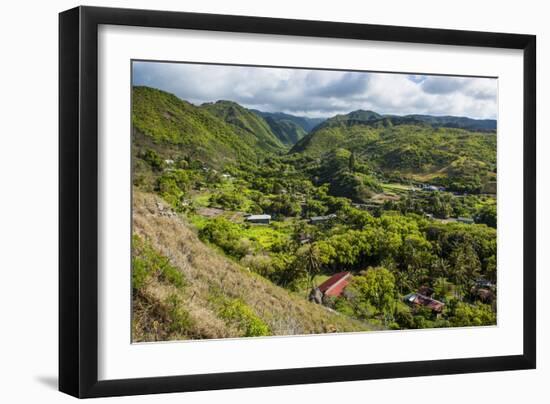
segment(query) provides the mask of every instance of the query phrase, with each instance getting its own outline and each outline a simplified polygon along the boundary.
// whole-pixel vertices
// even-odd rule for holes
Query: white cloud
[[[301,115],[326,117],[359,109],[370,109],[383,114],[403,115],[416,113],[438,115],[455,115],[476,118],[495,118],[497,109],[497,79],[376,73],[294,69],[263,68],[240,66],[208,65],[175,63],[134,62],[134,84],[155,87],[175,94],[179,97],[196,104],[224,99],[237,102],[247,107],[273,112],[279,111]]]

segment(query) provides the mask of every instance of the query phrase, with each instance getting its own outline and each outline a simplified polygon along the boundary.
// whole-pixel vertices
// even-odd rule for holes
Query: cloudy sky
[[[360,109],[371,110],[383,114],[421,114],[467,116],[473,118],[497,118],[497,79],[377,73],[332,71],[191,64],[177,63],[133,62],[133,84],[150,86],[173,93],[179,97],[195,104],[216,101],[221,99],[234,101],[246,107],[269,112],[283,112],[311,117],[327,117]]]

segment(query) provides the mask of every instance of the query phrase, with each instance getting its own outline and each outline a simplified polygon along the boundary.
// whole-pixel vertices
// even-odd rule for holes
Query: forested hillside
[[[251,110],[264,118],[273,132],[285,145],[292,145],[301,139],[318,125],[325,120],[321,118],[310,118],[281,113],[272,113],[255,110]]]
[[[251,113],[245,115],[243,119],[239,120],[240,116],[231,109],[224,116],[222,108],[198,107],[163,91],[145,87],[134,87],[132,99],[133,108],[132,115],[133,126],[137,142],[133,145],[140,147],[149,143],[155,144],[165,156],[189,156],[221,167],[228,162],[257,160],[257,156],[283,149],[282,145],[270,131],[266,124],[255,120],[256,116]]]
[[[296,144],[290,152],[303,153],[317,157],[339,148],[353,151],[357,160],[365,162],[372,171],[396,180],[413,180],[438,184],[457,191],[480,192],[491,189],[496,177],[496,134],[489,132],[471,132],[466,130],[446,127],[435,127],[423,122],[416,122],[411,118],[388,118],[369,111],[357,111],[347,115],[331,118]]]
[[[218,101],[215,103],[208,103],[201,105],[201,108],[206,110],[223,121],[231,125],[236,134],[244,136],[252,136],[256,139],[252,144],[263,151],[275,152],[283,150],[283,146],[281,142],[273,132],[267,122],[260,116],[234,102],[228,101]]]

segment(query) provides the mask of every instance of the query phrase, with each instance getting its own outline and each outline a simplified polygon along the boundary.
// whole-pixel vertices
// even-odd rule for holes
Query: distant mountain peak
[[[241,105],[233,101],[227,100],[216,100],[218,101],[210,102],[206,102],[202,104],[201,103],[201,107],[215,106],[222,107],[230,108],[231,107],[239,109],[245,109]]]
[[[364,110],[360,109],[351,112],[345,115],[352,119],[362,119],[366,120],[381,119],[383,116],[380,114],[371,110]]]
[[[387,125],[413,124],[430,126],[435,128],[442,127],[464,129],[473,131],[490,132],[496,131],[497,123],[495,119],[475,119],[466,117],[450,116],[451,115],[442,116],[423,114],[395,115],[391,114],[380,114],[371,110],[364,110],[360,109],[345,114],[337,115],[328,119],[323,123],[322,127],[345,124],[347,126],[355,125],[359,124],[374,125],[380,124]]]

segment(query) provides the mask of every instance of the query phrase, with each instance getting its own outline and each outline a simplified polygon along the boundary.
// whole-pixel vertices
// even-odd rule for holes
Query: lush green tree
[[[448,194],[443,194],[439,192],[433,192],[432,196],[430,201],[431,211],[436,217],[445,219],[449,217],[452,212],[452,208]]]
[[[395,306],[394,319],[395,323],[397,324],[399,329],[407,329],[416,328],[416,324],[412,313],[410,307],[400,301],[397,301]]]
[[[485,265],[486,269],[484,273],[484,276],[489,280],[493,282],[496,282],[497,274],[497,264],[496,255],[492,255],[485,260]]]
[[[444,258],[439,257],[435,257],[431,263],[431,276],[438,278],[448,278],[451,274],[451,267],[448,261]]]
[[[265,210],[274,214],[279,214],[285,216],[298,216],[301,211],[301,207],[297,200],[292,196],[288,194],[280,194],[274,196],[270,198],[267,205],[265,205]]]
[[[450,260],[452,267],[452,277],[456,285],[465,293],[468,288],[474,283],[477,277],[479,277],[481,269],[481,264],[478,256],[471,243],[463,243],[455,246],[450,256]]]
[[[339,212],[342,217],[342,221],[343,221],[352,228],[357,230],[361,230],[368,226],[374,225],[375,221],[371,213],[367,211],[354,208],[350,206],[347,206]]]
[[[159,156],[155,150],[151,149],[147,149],[138,156],[145,161],[150,165],[153,170],[160,171],[164,167],[164,163],[160,156]]]
[[[370,268],[353,277],[351,282],[348,288],[359,306],[366,303],[376,308],[377,312],[381,314],[386,322],[393,313],[395,307],[396,301],[395,279],[393,274],[385,268],[381,267]]]
[[[496,314],[493,310],[490,305],[480,303],[470,304],[462,302],[457,302],[452,307],[449,319],[452,325],[456,327],[475,326],[492,325],[496,324]]]
[[[243,206],[246,200],[246,198],[240,192],[233,190],[229,191],[225,190],[214,194],[210,198],[210,204],[215,206],[219,206],[231,210],[240,210]]]
[[[445,278],[443,277],[437,277],[433,282],[432,286],[434,291],[434,295],[439,299],[444,300],[449,297],[451,297],[454,290],[454,285]]]
[[[305,212],[304,212],[307,217],[318,216],[325,215],[328,211],[328,207],[322,202],[318,200],[310,198],[306,200],[306,203],[304,208]]]
[[[225,253],[235,258],[240,259],[249,253],[252,247],[250,242],[242,236],[242,230],[240,226],[222,217],[217,217],[208,221],[208,222],[199,232],[199,237],[203,240],[214,244],[221,248]]]
[[[190,187],[191,181],[187,172],[180,169],[175,169],[163,173],[158,179],[158,190],[161,196],[177,210],[181,210],[182,208],[181,201],[187,191]]]
[[[498,227],[497,226],[497,214],[496,205],[492,205],[486,204],[488,205],[484,205],[479,209],[474,218],[477,223],[482,223],[494,228]]]
[[[430,266],[434,257],[431,253],[431,245],[421,233],[414,233],[405,235],[403,238],[402,245],[400,251],[400,260],[403,267],[412,270],[416,270],[420,268],[426,268]]]
[[[356,164],[354,151],[353,153],[352,151],[349,157],[349,161],[348,165],[349,171],[353,173],[355,170]]]

